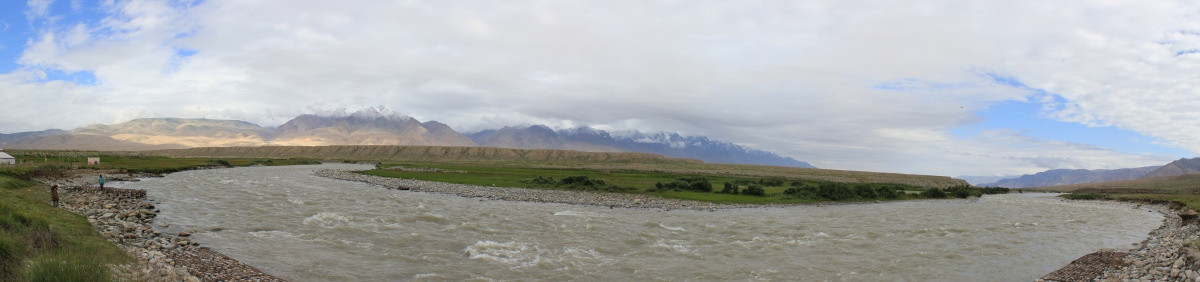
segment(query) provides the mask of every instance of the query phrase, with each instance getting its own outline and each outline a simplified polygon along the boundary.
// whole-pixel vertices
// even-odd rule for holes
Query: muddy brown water
[[[792,280],[979,281],[1030,281],[1100,248],[1128,249],[1162,223],[1160,214],[1118,203],[1064,201],[1045,194],[1008,194],[965,200],[924,200],[881,203],[734,209],[717,211],[613,209],[605,207],[473,199],[450,195],[389,190],[367,184],[313,177],[315,169],[369,169],[364,165],[326,164],[302,166],[260,167],[186,171],[159,178],[116,184],[125,188],[145,189],[161,211],[157,220],[170,224],[162,232],[196,229],[193,240],[282,278],[300,281],[355,281],[499,279],[506,280],[737,280],[760,279]]]

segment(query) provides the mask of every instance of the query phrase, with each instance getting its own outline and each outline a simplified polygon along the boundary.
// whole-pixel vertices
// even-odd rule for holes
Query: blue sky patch
[[[994,104],[977,113],[981,121],[950,130],[952,134],[961,138],[974,137],[987,130],[1008,129],[1016,131],[1026,136],[1046,140],[1053,140],[1084,144],[1129,153],[1146,153],[1166,155],[1177,157],[1191,157],[1191,152],[1171,146],[1163,140],[1146,136],[1130,130],[1121,129],[1111,126],[1093,127],[1078,123],[1058,121],[1047,117],[1045,111],[1047,105],[1034,99],[1027,101],[1006,101]],[[1060,97],[1039,91],[1039,95],[1051,95],[1059,103],[1067,102]]]
[[[97,82],[94,73],[90,71],[79,71],[68,73],[55,69],[44,70],[46,77],[43,81],[65,81],[74,83],[80,85],[95,85]]]

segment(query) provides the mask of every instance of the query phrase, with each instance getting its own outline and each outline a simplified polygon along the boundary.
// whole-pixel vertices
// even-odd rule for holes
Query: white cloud
[[[33,19],[46,17],[49,11],[49,7],[53,4],[54,0],[29,0],[27,3],[26,17],[32,21]]]
[[[825,167],[948,174],[1003,174],[1031,172],[1053,165],[1097,168],[1170,159],[1032,139],[958,138],[946,131],[977,119],[973,113],[999,101],[1029,99],[1029,90],[997,83],[989,75],[1013,76],[1030,87],[1061,95],[1067,102],[1051,113],[1062,120],[1130,129],[1200,153],[1196,67],[1200,55],[1186,52],[1200,47],[1200,26],[1189,19],[1199,13],[1184,3],[1069,3],[1034,1],[972,2],[917,1],[904,3],[843,1],[767,2],[487,2],[419,1],[352,3],[324,1],[214,1],[195,2],[118,1],[106,6],[112,14],[97,23],[52,23],[29,43],[19,62],[31,68],[91,72],[97,77],[97,85],[83,86],[16,78],[1,79],[0,98],[25,102],[0,106],[9,117],[0,118],[1,131],[67,127],[146,116],[175,116],[241,119],[270,126],[302,113],[382,105],[423,120],[438,120],[465,131],[515,124],[592,125],[607,129],[668,130],[713,137],[778,152]],[[40,115],[30,104],[69,109],[91,109],[93,116],[28,123]],[[69,92],[70,99],[37,98],[46,91]]]

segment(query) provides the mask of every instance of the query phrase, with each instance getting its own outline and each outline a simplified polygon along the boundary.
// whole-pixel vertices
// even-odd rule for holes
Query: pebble
[[[1103,263],[1093,257],[1100,252],[1087,255],[1058,270],[1042,277],[1039,281],[1193,281],[1200,282],[1200,251],[1184,247],[1189,242],[1200,240],[1200,228],[1195,221],[1182,219],[1179,211],[1172,209],[1165,205],[1141,205],[1137,208],[1149,209],[1164,215],[1163,224],[1149,234],[1145,240],[1127,252],[1109,252],[1110,257],[1114,254],[1121,254],[1120,263],[1111,260]],[[1091,271],[1080,271],[1086,269]]]
[[[145,201],[145,190],[107,188],[103,191],[94,186],[94,174],[48,183],[60,185],[61,208],[86,217],[93,227],[109,241],[114,243],[136,260],[130,263],[109,266],[114,275],[113,281],[284,281],[206,247],[198,247],[198,243],[181,238],[195,234],[195,229],[181,232],[179,237],[172,237],[153,230],[154,219],[157,215],[153,205]],[[159,227],[169,226],[164,222],[158,222]]]

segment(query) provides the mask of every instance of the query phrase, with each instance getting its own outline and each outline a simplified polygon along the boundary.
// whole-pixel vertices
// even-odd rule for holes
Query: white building
[[[16,161],[14,157],[8,154],[1,151],[0,152],[0,165],[7,164],[16,164]]]

